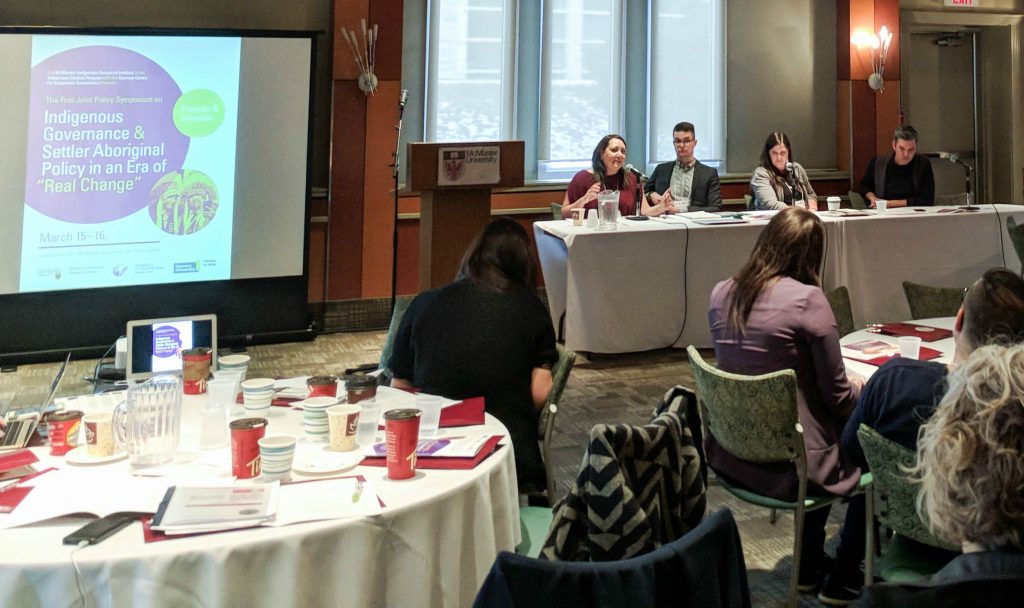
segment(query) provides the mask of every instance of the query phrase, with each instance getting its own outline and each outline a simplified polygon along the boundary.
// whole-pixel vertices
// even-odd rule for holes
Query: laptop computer
[[[131,381],[145,380],[155,374],[168,374],[181,375],[183,370],[182,350],[203,347],[210,348],[212,353],[212,369],[216,369],[217,349],[217,319],[215,314],[128,321],[126,331],[127,340],[126,359],[126,380]]]
[[[0,440],[0,451],[19,449],[26,447],[42,418],[44,410],[51,404],[59,388],[70,360],[70,353],[69,353],[55,375],[48,393],[38,406],[31,408],[5,412],[6,425],[3,430],[4,435]]]

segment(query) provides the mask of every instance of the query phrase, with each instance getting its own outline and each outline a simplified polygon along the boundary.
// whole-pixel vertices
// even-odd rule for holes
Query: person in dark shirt
[[[910,449],[916,449],[919,426],[931,417],[946,388],[947,374],[968,358],[975,349],[993,342],[1024,342],[1024,278],[1004,268],[992,268],[968,289],[954,324],[955,349],[953,359],[949,365],[896,357],[882,365],[871,377],[863,388],[860,397],[843,430],[840,451],[848,461],[866,471],[868,467],[856,433],[862,422],[882,435]],[[841,605],[858,596],[863,577],[852,562],[839,560],[823,586],[819,599],[831,605]]]
[[[874,157],[870,162],[861,183],[861,192],[867,200],[871,208],[875,208],[877,199],[888,200],[888,207],[921,206],[930,206],[934,204],[934,177],[930,162],[927,158],[917,155],[918,133],[912,126],[906,125],[895,130],[892,143],[893,153]]]
[[[504,218],[493,221],[472,243],[463,260],[457,280],[446,286],[419,294],[410,305],[399,326],[389,367],[393,370],[392,387],[418,388],[427,393],[455,399],[484,396],[486,411],[500,420],[508,429],[514,448],[520,493],[529,493],[546,489],[546,477],[538,442],[538,416],[552,385],[551,367],[557,359],[554,330],[548,311],[535,293],[534,257],[528,232],[514,220]]]

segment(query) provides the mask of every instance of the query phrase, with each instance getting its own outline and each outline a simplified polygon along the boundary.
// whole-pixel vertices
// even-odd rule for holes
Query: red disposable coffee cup
[[[263,438],[266,430],[267,422],[266,418],[245,418],[233,421],[229,425],[231,437],[232,475],[238,479],[247,479],[258,477],[261,473],[261,460],[258,440]]]
[[[399,480],[411,478],[415,475],[416,455],[420,422],[422,412],[417,409],[397,409],[384,412],[386,447],[386,461],[388,478],[392,480]]]
[[[76,410],[61,412],[50,413],[46,419],[50,444],[50,455],[62,456],[77,446],[83,412]]]
[[[376,394],[377,384],[377,378],[363,373],[353,373],[345,376],[346,388],[346,401],[350,404],[354,404],[366,399],[374,398]]]
[[[183,393],[192,395],[205,393],[207,389],[207,383],[210,373],[212,358],[211,349],[201,347],[186,350],[182,352],[183,362]]]
[[[326,396],[333,397],[337,397],[337,377],[332,375],[325,376],[315,376],[311,377],[306,381],[308,393],[308,397]]]

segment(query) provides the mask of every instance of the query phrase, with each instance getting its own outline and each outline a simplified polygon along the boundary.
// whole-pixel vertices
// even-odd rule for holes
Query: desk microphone
[[[641,181],[645,182],[648,181],[648,177],[638,169],[631,164],[628,164],[624,167],[627,172],[631,173],[635,176]]]

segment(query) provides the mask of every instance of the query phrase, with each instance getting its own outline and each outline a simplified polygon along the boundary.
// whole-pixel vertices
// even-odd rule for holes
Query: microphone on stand
[[[794,205],[799,200],[803,201],[803,194],[800,190],[797,185],[796,172],[794,162],[786,162],[786,168],[789,185],[790,185],[793,192]],[[806,203],[802,206],[806,209]]]
[[[627,172],[631,173],[636,176],[639,181],[644,182],[648,181],[648,176],[641,172],[641,171],[631,164],[628,164],[624,167]]]
[[[408,90],[402,89],[400,93],[399,104],[399,109],[404,110],[406,106],[408,99]]]
[[[636,221],[644,221],[650,219],[640,213],[643,197],[643,191],[642,184],[648,180],[648,177],[631,164],[627,164],[624,168],[627,172],[632,174],[638,179],[637,188],[637,192],[635,196],[636,204],[634,215],[629,216],[625,216],[625,219]]]

